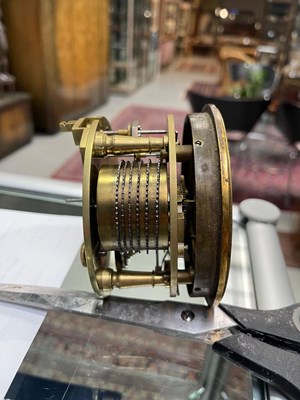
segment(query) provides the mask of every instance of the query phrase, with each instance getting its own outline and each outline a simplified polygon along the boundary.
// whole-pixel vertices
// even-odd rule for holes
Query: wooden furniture
[[[33,129],[31,115],[31,110],[30,97],[28,94],[15,92],[15,86],[16,78],[9,72],[8,53],[8,44],[5,27],[2,22],[2,11],[0,7],[0,158],[4,157],[24,144],[31,140]]]
[[[176,52],[176,41],[178,36],[179,20],[179,0],[162,0],[160,8],[160,22],[159,39],[160,59],[160,63],[161,67],[165,67],[170,64],[174,59]]]
[[[33,129],[31,115],[30,95],[23,93],[7,93],[0,96],[0,158],[4,157],[21,146],[27,143],[31,140]]]
[[[109,14],[109,0],[96,1],[92,0],[25,0],[2,0],[4,22],[7,28],[7,34],[10,47],[9,58],[11,72],[15,75],[18,90],[29,92],[32,97],[35,130],[50,133],[57,132],[60,120],[74,118],[79,116],[104,102],[107,97],[108,88],[107,79],[108,72]]]
[[[179,8],[177,36],[177,41],[176,45],[177,49],[177,53],[182,54],[184,54],[187,46],[187,42],[188,34],[189,36],[191,30],[192,12],[192,3],[188,1],[184,0],[182,0],[179,4]]]

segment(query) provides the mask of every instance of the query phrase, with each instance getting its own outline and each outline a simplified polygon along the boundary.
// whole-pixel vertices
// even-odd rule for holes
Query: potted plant
[[[227,129],[249,132],[261,115],[266,109],[270,101],[274,80],[274,70],[270,67],[263,66],[254,62],[253,58],[234,49],[232,50],[224,48],[221,53],[222,69],[221,83],[217,88],[213,88],[211,95],[206,91],[201,91],[201,86],[194,83],[187,92],[187,96],[194,112],[200,112],[205,104],[212,103],[218,107],[222,114]],[[228,62],[233,59],[240,62]],[[225,50],[226,54],[222,56]]]

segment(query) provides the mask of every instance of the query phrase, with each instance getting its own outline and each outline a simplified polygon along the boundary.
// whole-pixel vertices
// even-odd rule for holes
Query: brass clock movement
[[[206,105],[201,113],[187,115],[182,131],[177,132],[172,114],[167,116],[166,128],[158,131],[143,130],[136,121],[121,130],[113,131],[106,118],[85,118],[61,123],[61,131],[72,131],[75,143],[80,148],[83,164],[83,219],[84,241],[81,252],[82,263],[87,267],[93,289],[99,296],[108,296],[114,288],[163,285],[168,288],[171,298],[179,294],[179,285],[186,284],[191,297],[204,297],[209,305],[219,302],[224,294],[229,271],[232,227],[231,175],[226,133],[221,114],[214,105]],[[156,261],[151,271],[130,269],[130,259],[141,252],[147,257],[150,252],[154,252]],[[110,253],[114,253],[114,263],[108,263]]]

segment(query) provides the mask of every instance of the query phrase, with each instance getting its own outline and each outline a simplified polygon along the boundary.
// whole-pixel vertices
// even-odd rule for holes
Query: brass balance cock
[[[113,288],[163,285],[169,288],[171,298],[179,294],[178,285],[186,284],[191,297],[204,297],[209,305],[218,303],[224,294],[229,271],[232,228],[232,206],[230,165],[226,133],[221,114],[215,106],[206,104],[201,113],[187,115],[181,136],[175,129],[173,115],[167,115],[167,127],[164,131],[143,130],[136,121],[123,130],[113,131],[105,118],[85,118],[61,123],[61,131],[72,131],[75,143],[79,147],[83,163],[83,221],[84,241],[81,253],[82,264],[87,267],[93,289],[100,296],[108,296]],[[126,269],[130,259],[138,252],[155,253],[157,262],[152,271],[138,271]],[[109,266],[108,260],[111,252],[115,254],[114,267]],[[183,259],[184,269],[178,268],[179,257]],[[160,251],[165,253],[160,262]],[[183,137],[180,144],[178,136]]]

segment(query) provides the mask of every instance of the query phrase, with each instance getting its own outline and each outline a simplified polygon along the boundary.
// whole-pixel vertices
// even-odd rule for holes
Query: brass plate
[[[220,264],[217,290],[213,304],[218,304],[221,300],[225,291],[229,274],[232,238],[232,184],[230,160],[227,136],[223,119],[221,113],[213,104],[209,106],[205,106],[202,111],[207,112],[211,117],[217,134],[220,164],[221,189],[222,201],[221,239],[220,248]]]
[[[96,133],[97,129],[110,127],[105,117],[100,119],[91,121],[84,130],[81,140],[84,146],[83,175],[82,191],[83,207],[83,228],[85,251],[85,258],[92,287],[95,293],[102,296],[106,294],[99,287],[96,277],[96,273],[99,268],[96,257],[97,246],[99,246],[99,241],[97,225],[96,206],[96,195],[98,171],[97,165],[93,160],[93,151]]]
[[[171,114],[167,116],[168,129],[169,151],[169,182],[170,204],[170,296],[174,298],[177,294],[177,283],[178,273],[177,269],[178,261],[178,243],[177,220],[177,175],[176,152],[176,139],[174,118]]]
[[[191,230],[186,233],[185,241],[189,249],[189,263],[186,268],[194,268],[194,283],[188,286],[189,295],[195,297],[204,296],[210,306],[220,300],[225,290],[229,268],[231,244],[231,182],[228,149],[225,130],[221,115],[215,106],[208,105],[204,107],[201,113],[189,115],[185,122],[183,137],[183,144],[191,144],[193,148],[193,161],[183,165],[183,169],[189,198],[195,201],[195,207],[188,217]]]

